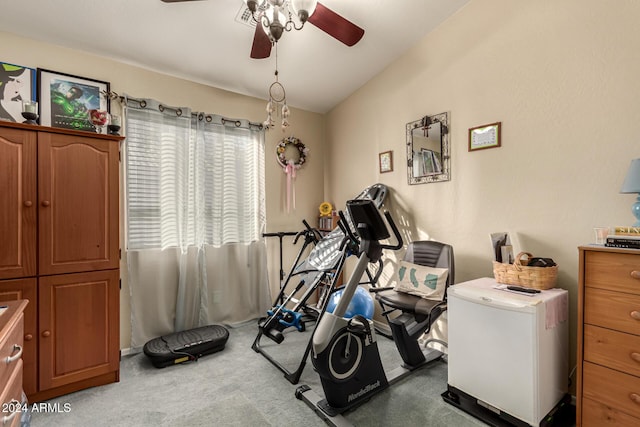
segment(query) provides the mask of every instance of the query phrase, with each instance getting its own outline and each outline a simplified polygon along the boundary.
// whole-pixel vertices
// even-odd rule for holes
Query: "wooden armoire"
[[[119,144],[123,137],[0,121],[0,301],[25,299],[29,301],[24,313],[24,389],[30,402],[36,402],[90,387],[119,381],[119,253]]]

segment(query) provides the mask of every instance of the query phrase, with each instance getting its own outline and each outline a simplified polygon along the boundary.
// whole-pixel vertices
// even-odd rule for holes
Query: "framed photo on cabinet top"
[[[89,78],[72,75],[44,69],[38,69],[38,73],[40,120],[40,125],[62,128],[93,132],[97,131],[91,120],[89,110],[98,110],[110,112],[110,100],[106,94],[110,91],[110,83]]]
[[[472,128],[469,129],[469,142],[468,151],[474,151],[484,149],[500,147],[501,145],[501,122],[497,122],[490,124],[484,125]]]
[[[0,120],[22,123],[25,119],[22,115],[23,101],[36,101],[36,69],[26,67],[2,62],[0,62]]]

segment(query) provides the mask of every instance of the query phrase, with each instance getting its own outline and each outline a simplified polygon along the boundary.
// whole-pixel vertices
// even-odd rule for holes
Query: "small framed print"
[[[391,151],[387,151],[385,152],[379,153],[379,167],[380,173],[384,173],[393,171],[393,152]]]
[[[110,100],[106,95],[110,90],[110,83],[106,82],[43,69],[37,69],[39,89],[40,125],[85,131],[96,132],[96,129],[91,120],[89,114],[89,110],[98,110],[110,112]]]
[[[484,149],[500,147],[501,145],[501,122],[497,122],[490,124],[484,125],[472,128],[469,129],[469,144],[468,151],[474,151]]]

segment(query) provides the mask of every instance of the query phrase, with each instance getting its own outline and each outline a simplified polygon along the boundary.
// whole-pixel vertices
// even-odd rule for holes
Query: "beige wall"
[[[593,227],[600,225],[632,225],[633,219],[630,209],[635,196],[618,194],[631,159],[640,157],[640,28],[640,3],[635,1],[573,0],[474,0],[327,115],[327,141],[328,145],[327,194],[342,204],[355,191],[378,180],[392,188],[390,204],[410,240],[430,238],[451,243],[456,251],[456,282],[492,275],[489,232],[508,231],[517,236],[521,248],[539,256],[552,257],[559,265],[559,286],[570,291],[571,368],[575,362],[576,308],[578,271],[578,245],[594,242]],[[405,124],[423,116],[449,111],[451,124],[452,181],[409,186],[406,175]],[[502,147],[468,153],[468,128],[498,121],[502,122]],[[378,174],[378,152],[394,150],[394,172]]]
[[[556,259],[560,267],[559,286],[570,290],[571,340],[574,348],[576,327],[577,245],[592,242],[594,225],[627,225],[634,221],[629,210],[635,197],[618,193],[630,160],[640,156],[640,28],[635,17],[640,16],[640,3],[629,0],[610,2],[603,0],[474,0],[326,116],[296,110],[292,111],[292,132],[310,148],[309,161],[297,178],[298,210],[288,215],[282,209],[284,176],[275,163],[274,147],[283,134],[271,130],[267,136],[267,198],[268,231],[297,231],[303,218],[314,219],[323,196],[340,205],[372,183],[382,182],[392,189],[388,205],[400,221],[406,240],[431,238],[452,243],[456,252],[457,282],[492,274],[488,233],[509,230],[524,250]],[[224,115],[263,121],[265,102],[137,68],[91,55],[0,33],[0,61],[50,69],[110,81],[114,91],[140,97],[152,97],[173,105],[182,105]],[[406,177],[405,124],[425,115],[450,112],[451,128],[452,178],[450,182],[408,186]],[[467,149],[467,130],[472,127],[501,120],[503,147],[469,153]],[[128,291],[122,290],[122,347],[129,347]],[[378,152],[394,151],[394,172],[378,173]],[[278,257],[275,238],[269,242],[271,286],[277,286]],[[387,264],[385,278],[390,275],[394,266]],[[293,249],[288,250],[284,259],[292,259]]]
[[[204,111],[234,118],[245,118],[255,122],[263,122],[266,116],[266,101],[225,91],[120,63],[93,55],[31,40],[0,32],[0,61],[12,63],[34,68],[42,68],[111,82],[111,90],[121,94],[126,94],[136,97],[153,98],[174,106],[188,106],[197,111]],[[290,118],[291,126],[285,135],[279,129],[268,131],[266,137],[267,231],[299,231],[302,227],[301,219],[308,218],[313,222],[317,216],[317,206],[323,201],[324,149],[324,117],[319,114],[292,109]],[[284,209],[284,174],[276,162],[275,147],[279,140],[290,135],[298,137],[310,151],[305,166],[298,172],[296,182],[297,210],[287,214]],[[121,295],[121,348],[128,348],[130,344],[130,327],[129,292],[126,280],[126,269],[123,264],[121,274],[123,278],[123,289]],[[279,266],[276,239],[268,240],[270,281],[273,289],[277,289],[279,281],[278,272]],[[112,112],[118,111],[119,105],[113,105]]]

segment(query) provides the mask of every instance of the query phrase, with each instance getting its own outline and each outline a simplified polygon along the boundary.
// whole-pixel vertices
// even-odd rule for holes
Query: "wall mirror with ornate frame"
[[[417,184],[446,181],[450,181],[450,158],[449,135],[449,116],[447,112],[425,117],[406,124],[408,180],[409,184]]]

